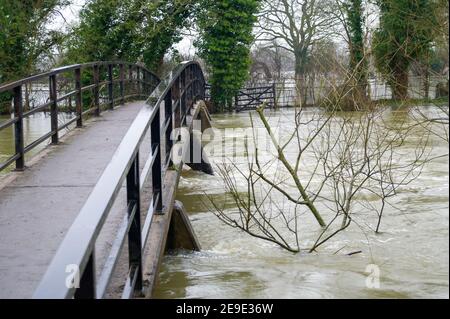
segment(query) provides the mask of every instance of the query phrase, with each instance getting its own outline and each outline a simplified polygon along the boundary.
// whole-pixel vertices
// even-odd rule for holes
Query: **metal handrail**
[[[14,110],[14,117],[0,124],[0,131],[14,126],[15,153],[0,165],[0,172],[14,162],[17,170],[23,170],[25,166],[25,154],[51,137],[52,145],[59,142],[59,132],[75,122],[77,127],[81,127],[83,123],[83,116],[94,112],[98,117],[103,109],[100,103],[100,91],[103,87],[107,88],[107,105],[109,109],[114,109],[115,101],[118,97],[121,104],[133,98],[142,98],[146,99],[161,80],[153,73],[143,66],[127,62],[117,61],[102,61],[66,66],[54,69],[47,72],[35,75],[16,81],[0,85],[0,94],[11,91],[11,98]],[[26,145],[24,139],[23,120],[35,113],[50,110],[51,131],[47,133]],[[34,83],[43,79],[48,79],[49,91],[49,97],[46,102],[36,106],[31,110],[24,112],[23,97],[23,86]],[[61,125],[58,124],[58,106],[61,102],[74,98],[76,106],[75,118]],[[57,84],[58,77],[63,75],[73,77],[72,84],[74,88],[59,96]],[[92,92],[93,107],[88,110],[83,109],[83,94],[86,90]],[[83,70],[92,68],[92,83],[83,86],[82,78]],[[100,82],[100,71],[101,67],[105,67],[105,80]],[[133,94],[125,95],[125,87],[127,83]],[[118,69],[118,77],[114,77],[114,68]],[[118,96],[113,87],[118,84]],[[125,68],[128,68],[128,77],[126,76]]]
[[[34,298],[100,298],[104,297],[127,235],[128,237],[129,272],[125,282],[123,297],[128,298],[141,293],[143,288],[142,271],[142,253],[145,247],[153,215],[163,212],[164,189],[163,184],[165,170],[171,163],[170,155],[172,147],[171,137],[172,129],[186,125],[179,119],[186,118],[191,106],[197,101],[204,98],[204,78],[200,65],[194,62],[185,62],[180,65],[164,79],[152,93],[132,124],[79,214],[66,235],[34,295]],[[125,180],[126,182],[128,208],[100,276],[98,282],[96,277],[95,254],[95,244],[98,236]],[[152,200],[142,228],[141,226],[141,190],[147,183],[147,179],[151,174]],[[139,174],[139,149],[149,129],[151,138],[151,150],[147,157],[143,172]],[[76,265],[80,279],[80,288],[67,285],[68,274],[65,269],[69,265]],[[161,152],[164,144],[165,154]],[[170,123],[166,127],[163,123]]]

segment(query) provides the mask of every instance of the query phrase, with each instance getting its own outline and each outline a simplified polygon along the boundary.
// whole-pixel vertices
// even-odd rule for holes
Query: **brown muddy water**
[[[39,112],[37,113],[25,118],[23,123],[24,129],[24,138],[25,146],[30,144],[51,131],[50,114],[48,113]],[[14,136],[14,127],[10,125],[10,127],[0,131],[0,162],[4,162],[15,153]],[[50,144],[50,138],[36,147],[25,155],[26,160],[31,158],[48,145]],[[75,114],[61,112],[58,116],[59,125],[62,125],[73,118]],[[69,130],[75,126],[75,124],[68,126],[70,127],[59,132],[60,137],[64,136]],[[0,176],[5,174],[15,167],[13,163],[12,165],[0,173]],[[12,117],[2,115],[0,118],[0,123],[9,119]]]
[[[275,245],[255,238],[222,224],[204,205],[204,192],[210,194],[217,202],[226,203],[229,211],[236,209],[224,194],[224,184],[218,176],[209,176],[186,169],[183,173],[177,197],[182,201],[187,209],[203,250],[197,253],[178,252],[165,258],[155,296],[159,298],[449,298],[449,199],[448,156],[439,158],[424,167],[421,177],[403,188],[393,203],[396,209],[389,207],[382,222],[382,233],[377,235],[363,227],[353,225],[312,254],[305,252],[294,254],[284,251]],[[241,138],[242,131],[234,131],[226,135],[221,142],[225,147],[212,158],[214,162],[220,163],[221,156],[234,157],[233,161],[245,164],[244,146],[232,147],[235,141]],[[44,114],[36,114],[25,121],[24,125],[27,144],[50,131],[50,118]],[[228,129],[250,127],[249,113],[214,115],[214,126],[223,132]],[[301,245],[307,247],[320,231],[312,216],[305,214],[301,216]],[[0,151],[2,161],[13,153],[13,130],[0,131]],[[294,125],[285,119],[293,118],[292,109],[270,113],[271,120],[280,122],[282,129],[289,131]],[[449,144],[438,136],[433,136],[431,145],[433,154],[448,154]],[[372,264],[379,268],[379,288],[367,288],[368,277],[373,268]],[[410,143],[403,146],[406,152],[425,133],[418,128],[412,134]],[[393,111],[388,114],[394,122],[397,116],[404,118],[409,116],[408,111]],[[369,216],[364,222],[373,227],[376,223],[376,219]],[[31,156],[49,144],[43,143],[27,156]],[[363,253],[352,256],[345,255],[356,250]],[[72,115],[62,115],[61,122]],[[311,114],[318,111],[310,108]],[[431,111],[424,106],[423,111]]]
[[[402,188],[393,201],[393,207],[388,208],[382,221],[382,233],[377,235],[366,227],[353,224],[345,231],[329,241],[315,253],[292,254],[271,243],[257,239],[223,224],[205,206],[204,193],[210,194],[217,203],[226,203],[228,211],[237,210],[224,194],[224,182],[217,176],[212,177],[186,169],[183,173],[177,197],[182,201],[190,214],[193,226],[202,245],[203,251],[197,253],[181,252],[167,256],[164,261],[156,294],[156,298],[449,298],[449,233],[448,156],[443,156],[426,165],[420,178]],[[214,125],[223,132],[227,129],[249,127],[249,113],[214,116]],[[300,216],[302,225],[300,235],[301,246],[308,247],[320,230],[310,213]],[[225,156],[234,156],[233,161],[245,164],[244,147],[233,149],[233,143],[241,138],[242,132],[236,131],[223,137]],[[448,131],[448,127],[435,128],[441,132],[431,138],[430,147],[433,155],[448,154],[449,144],[442,138]],[[293,124],[288,119],[294,118],[292,109],[270,113],[271,121],[278,122],[284,131],[292,130]],[[386,112],[388,119],[394,122],[400,118],[413,122],[408,110]],[[407,153],[423,135],[423,130],[417,128],[403,147]],[[373,228],[376,224],[376,218],[368,214],[362,220]],[[371,286],[371,276],[379,272],[379,288]],[[220,163],[222,154],[219,152],[212,157],[216,164]],[[363,251],[360,255],[346,256],[353,251]],[[422,112],[433,112],[432,107],[423,107]],[[319,111],[311,108],[310,113]],[[244,192],[247,184],[243,184]]]

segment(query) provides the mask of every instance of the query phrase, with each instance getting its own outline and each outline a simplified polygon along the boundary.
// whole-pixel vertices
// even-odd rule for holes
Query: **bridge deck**
[[[87,122],[85,127],[74,130],[67,135],[58,146],[51,146],[44,151],[43,158],[21,173],[11,173],[17,177],[0,190],[0,298],[31,298],[34,291],[44,274],[58,247],[100,176],[112,157],[126,132],[141,108],[143,101],[127,104],[110,112],[105,112],[99,117]],[[97,258],[100,262],[106,257],[117,228],[122,220],[124,212],[126,196],[119,196],[97,244]]]

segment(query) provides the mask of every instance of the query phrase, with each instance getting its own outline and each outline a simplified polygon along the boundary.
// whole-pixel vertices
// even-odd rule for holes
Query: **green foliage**
[[[365,88],[367,80],[367,63],[365,58],[364,39],[364,33],[363,29],[364,21],[362,0],[350,0],[345,4],[345,8],[347,15],[347,25],[350,37],[350,68],[356,78],[357,84]]]
[[[137,23],[134,18],[135,4],[136,1],[130,0],[90,0],[80,12],[80,21],[79,25],[75,27],[71,35],[66,42],[67,52],[63,63],[80,63],[92,61],[119,60],[135,60],[139,54],[134,46],[138,36]]]
[[[141,46],[143,50],[143,59],[145,64],[157,73],[163,61],[164,56],[172,47],[174,43],[179,42],[182,38],[180,33],[182,28],[189,27],[192,22],[191,18],[194,12],[196,12],[199,0],[172,0],[168,1],[155,1],[150,3],[148,8],[151,13],[145,18],[148,22],[144,29],[143,36],[141,40]]]
[[[374,35],[373,44],[373,49],[376,67],[385,77],[393,89],[394,98],[404,99],[407,95],[408,79],[408,70],[412,62],[423,59],[429,51],[435,36],[433,26],[436,22],[435,12],[433,9],[435,0],[378,0],[378,4],[380,8],[380,24]]]
[[[157,73],[165,55],[174,44],[181,39],[180,30],[188,25],[190,17],[197,1],[191,0],[160,0],[156,1],[144,0],[90,0],[80,12],[80,23],[74,30],[67,42],[69,49],[64,63],[71,62],[85,62],[99,60],[124,60],[132,62],[143,61],[147,67]]]
[[[219,110],[231,106],[233,98],[248,78],[251,61],[250,58],[250,46],[253,41],[253,37],[252,32],[259,6],[259,0],[204,0],[202,4],[203,10],[198,19],[198,24],[200,28],[200,39],[197,44],[200,50],[200,55],[206,61],[210,75],[209,80],[212,87],[211,92],[213,102],[219,106]]]
[[[42,60],[46,56],[50,55],[55,44],[61,42],[61,33],[54,31],[50,31],[46,26],[49,20],[54,14],[56,8],[66,5],[69,1],[63,0],[2,0],[0,3],[0,83],[15,80],[30,74],[36,70],[38,60]]]
[[[69,3],[65,0],[0,0],[0,83],[10,82],[35,73],[39,62],[52,55],[52,51],[55,45],[62,41],[62,33],[50,30],[46,27],[49,20],[54,14],[56,9]],[[11,102],[11,95],[8,91],[0,95],[0,114],[9,114]]]

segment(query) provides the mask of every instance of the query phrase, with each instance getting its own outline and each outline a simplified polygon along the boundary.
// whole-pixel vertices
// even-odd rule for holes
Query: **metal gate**
[[[249,110],[253,110],[265,103],[268,107],[272,108],[276,107],[276,88],[275,83],[269,86],[251,87],[240,89],[238,93],[235,97],[234,106],[235,111],[238,112]],[[206,84],[205,89],[205,99],[209,101],[211,97],[210,94],[211,85]]]
[[[253,110],[265,103],[268,107],[273,108],[276,106],[276,91],[275,84],[269,86],[253,87],[249,87],[241,89],[235,99],[235,110],[238,112],[249,110]]]

